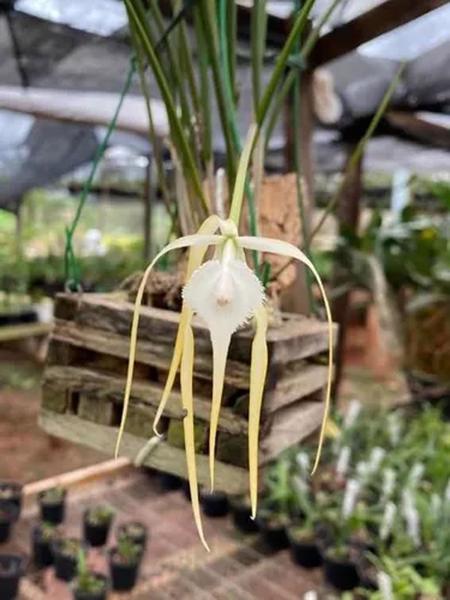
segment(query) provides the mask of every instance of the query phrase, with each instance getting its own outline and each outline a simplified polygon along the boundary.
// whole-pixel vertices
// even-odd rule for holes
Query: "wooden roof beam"
[[[386,118],[391,126],[407,135],[409,137],[430,145],[450,149],[450,123],[446,122],[442,119],[442,115],[433,115],[433,113],[414,113],[396,110],[387,111]]]
[[[312,67],[317,67],[340,57],[354,50],[361,45],[381,35],[408,23],[421,16],[446,4],[449,0],[385,0],[383,3],[362,14],[350,21],[334,29],[320,38],[311,54],[310,62]]]

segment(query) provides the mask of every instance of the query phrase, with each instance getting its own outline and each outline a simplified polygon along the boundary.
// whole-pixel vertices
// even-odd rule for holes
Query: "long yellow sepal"
[[[148,278],[158,260],[167,253],[173,250],[195,246],[202,247],[207,247],[210,245],[216,245],[223,241],[223,237],[214,235],[200,235],[196,234],[180,238],[168,244],[164,249],[160,251],[145,271],[135,300],[130,337],[130,344],[128,366],[121,421],[117,438],[115,450],[115,457],[117,458],[119,453],[120,445],[123,435],[131,392],[133,379],[139,321],[140,309]]]
[[[187,308],[183,303],[173,354],[161,400],[156,413],[153,424],[153,430],[156,435],[160,436],[157,427],[164,411],[172,390],[181,360],[184,336],[187,320]],[[186,276],[186,282],[189,280],[193,273],[202,263],[207,250],[209,246],[200,246],[190,248]],[[221,222],[220,218],[216,215],[212,215],[205,220],[200,227],[197,233],[199,235],[212,235],[218,230]]]
[[[318,445],[316,456],[312,472],[314,474],[318,466],[325,436],[331,396],[333,367],[333,325],[331,311],[326,293],[320,277],[314,265],[305,254],[296,247],[289,243],[281,240],[269,238],[246,236],[238,237],[239,244],[246,249],[272,253],[293,258],[305,264],[312,272],[317,282],[321,293],[325,308],[328,326],[328,343],[329,347],[328,358],[328,374],[325,398],[325,404]]]
[[[252,344],[250,378],[249,409],[248,451],[249,459],[249,481],[252,517],[256,518],[258,491],[258,459],[259,437],[260,419],[264,389],[266,378],[268,359],[267,343],[266,339],[268,323],[268,318],[266,309],[263,305],[255,314],[256,330]]]
[[[185,328],[183,351],[181,361],[180,378],[182,402],[185,413],[183,421],[186,459],[192,506],[194,518],[201,541],[205,548],[209,551],[209,547],[205,539],[202,524],[200,510],[196,464],[195,455],[194,413],[193,400],[193,375],[194,353],[194,338],[191,325],[192,311],[188,310],[187,321]]]

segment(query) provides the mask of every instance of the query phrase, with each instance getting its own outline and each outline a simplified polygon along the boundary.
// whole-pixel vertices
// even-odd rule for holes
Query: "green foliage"
[[[87,594],[94,594],[102,592],[105,588],[106,584],[105,580],[101,578],[95,573],[88,570],[85,552],[80,548],[78,555],[78,561],[77,576],[74,582],[74,587],[77,591],[86,593]]]
[[[134,542],[128,537],[122,536],[118,541],[116,550],[115,555],[120,562],[128,564],[135,564],[139,559],[142,554],[142,547]]]
[[[288,452],[268,470],[264,510],[283,514],[291,523],[290,531],[293,536],[302,537],[318,530],[325,530],[330,540],[328,551],[341,559],[349,556],[354,543],[371,543],[377,551],[377,559],[366,551],[366,558],[391,577],[395,598],[409,598],[421,593],[429,593],[433,599],[445,583],[450,569],[450,422],[444,421],[440,409],[424,405],[422,411],[416,412],[411,409],[388,410],[378,407],[363,407],[353,404],[345,415],[336,415],[335,420],[340,432],[336,438],[329,439],[324,450],[322,465],[314,479],[309,478],[309,466],[315,449],[308,447]],[[395,512],[386,536],[381,534],[386,518],[386,507],[390,504],[394,506]],[[417,538],[408,519],[412,509],[417,521]],[[348,493],[351,485],[357,490],[352,505],[348,508]],[[346,451],[349,457],[347,468],[343,469],[341,458]],[[375,595],[363,596],[377,599],[382,597]],[[412,589],[415,593],[408,597]]]
[[[113,508],[108,505],[97,505],[88,509],[86,516],[88,522],[94,525],[105,525],[111,522],[114,516],[115,512]]]

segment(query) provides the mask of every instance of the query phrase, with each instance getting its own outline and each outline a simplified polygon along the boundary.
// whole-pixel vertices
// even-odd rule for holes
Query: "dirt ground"
[[[40,401],[40,383],[42,368],[20,354],[0,348],[0,479],[12,479],[27,483],[105,460],[105,456],[92,450],[66,442],[48,435],[39,428],[37,423]]]

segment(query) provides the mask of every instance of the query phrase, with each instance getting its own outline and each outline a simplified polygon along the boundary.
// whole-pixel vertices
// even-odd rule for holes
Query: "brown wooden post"
[[[313,71],[307,70],[302,74],[300,86],[300,118],[301,122],[300,143],[300,172],[302,180],[302,190],[305,222],[305,227],[300,229],[310,232],[314,205],[314,170],[313,147],[314,116],[313,109]],[[297,264],[297,277],[294,283],[284,295],[282,304],[284,310],[306,314],[311,310],[308,298],[306,271],[303,265]],[[288,170],[294,169],[295,165],[293,148],[295,131],[292,125],[293,108],[291,102],[286,106],[285,115],[286,148],[285,152],[286,166]]]
[[[338,200],[337,215],[339,230],[342,231],[343,227],[351,231],[357,232],[359,223],[360,213],[360,200],[362,192],[363,155],[353,167],[351,164],[351,157],[355,149],[355,145],[350,145],[348,149],[348,158],[344,177],[345,181]],[[336,393],[341,382],[347,328],[349,313],[350,291],[347,291],[334,301],[332,305],[333,320],[339,325],[338,340],[337,344],[335,377],[334,384]],[[347,283],[347,276],[341,265],[336,264],[333,278],[333,289]]]

